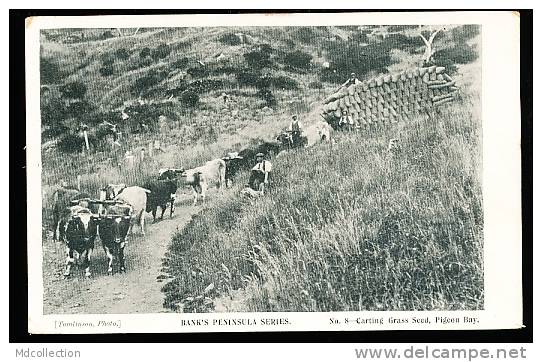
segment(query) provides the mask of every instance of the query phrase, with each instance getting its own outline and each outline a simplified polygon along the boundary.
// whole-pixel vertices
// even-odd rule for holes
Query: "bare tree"
[[[123,37],[124,35],[119,27],[118,29],[117,27],[117,31],[118,31],[120,37]],[[132,35],[133,36],[135,36],[138,32],[140,28],[138,27]]]
[[[426,48],[424,52],[422,60],[425,63],[429,62],[434,53],[433,42],[436,36],[440,31],[444,30],[444,28],[440,28],[435,31],[431,33],[428,39],[424,36],[420,25],[420,32],[419,36],[421,37],[424,42],[426,46]]]

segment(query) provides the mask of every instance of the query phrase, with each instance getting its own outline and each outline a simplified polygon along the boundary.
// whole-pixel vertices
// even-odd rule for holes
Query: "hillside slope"
[[[291,153],[274,161],[274,184],[268,196],[256,202],[240,198],[238,188],[219,196],[174,237],[165,262],[166,270],[174,279],[165,286],[166,304],[170,309],[188,312],[207,311],[328,311],[351,310],[475,310],[483,307],[483,223],[481,181],[481,123],[478,93],[474,87],[465,91],[458,102],[442,110],[435,118],[417,117],[404,124],[367,133],[337,134],[335,145],[321,144],[309,149]],[[208,285],[213,285],[214,304],[197,303],[193,298],[203,294]],[[400,138],[400,150],[390,153],[386,148],[390,138]],[[471,67],[470,80],[477,84],[479,68]]]

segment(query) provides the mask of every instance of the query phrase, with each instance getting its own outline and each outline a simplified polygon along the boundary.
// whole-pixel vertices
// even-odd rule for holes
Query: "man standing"
[[[292,117],[292,121],[290,124],[289,131],[291,132],[292,146],[294,148],[300,146],[302,142],[301,143],[302,126],[298,119],[297,115],[293,115]]]
[[[264,154],[259,152],[256,156],[256,165],[252,168],[249,180],[248,186],[254,190],[263,192],[266,187],[268,186],[270,178],[270,173],[272,170],[272,163],[264,159]]]

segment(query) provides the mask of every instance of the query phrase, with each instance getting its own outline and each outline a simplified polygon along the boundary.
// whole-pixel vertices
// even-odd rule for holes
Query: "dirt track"
[[[99,239],[96,242],[91,265],[92,278],[86,279],[78,267],[72,268],[72,276],[68,279],[64,279],[63,272],[65,257],[65,245],[48,240],[44,242],[43,272],[44,284],[44,314],[55,314],[157,313],[170,311],[163,308],[163,295],[161,289],[167,279],[162,270],[162,260],[174,232],[187,224],[193,215],[200,210],[200,206],[192,207],[188,198],[184,197],[177,204],[172,220],[165,214],[164,219],[152,224],[152,217],[147,216],[146,235],[144,239],[139,233],[139,228],[136,228],[136,235],[128,237],[125,250],[126,264],[126,273],[119,275],[115,259],[114,270],[115,274],[107,276],[107,260]]]

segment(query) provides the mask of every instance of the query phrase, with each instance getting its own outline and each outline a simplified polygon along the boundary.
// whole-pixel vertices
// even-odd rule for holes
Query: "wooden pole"
[[[88,134],[87,130],[85,130],[83,131],[85,142],[87,152],[88,150],[89,152],[89,145]]]

